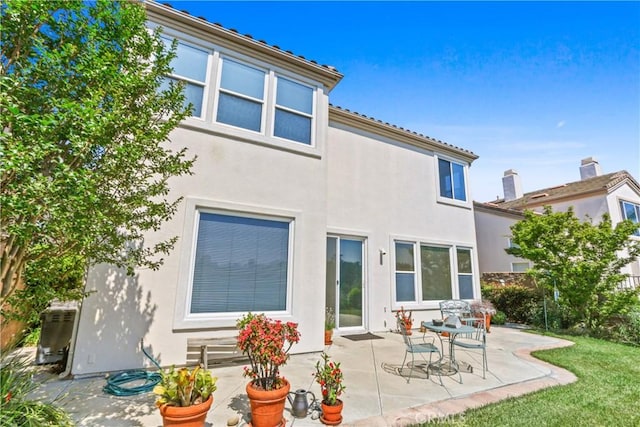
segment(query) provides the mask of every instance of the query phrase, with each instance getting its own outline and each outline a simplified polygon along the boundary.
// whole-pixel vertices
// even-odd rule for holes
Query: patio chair
[[[483,379],[486,378],[485,373],[488,369],[488,365],[486,351],[486,330],[484,321],[477,321],[476,323],[475,332],[471,334],[460,334],[455,337],[452,343],[451,349],[452,355],[452,359],[456,360],[455,353],[455,348],[456,346],[471,350],[482,350],[483,370]]]
[[[471,307],[469,302],[462,300],[444,300],[439,303],[442,318],[444,319],[450,315],[455,315],[461,318],[471,316]]]
[[[402,369],[404,369],[408,354],[411,354],[411,363],[406,365],[409,369],[409,374],[407,378],[407,383],[409,383],[412,375],[413,369],[415,365],[415,359],[414,354],[420,354],[420,355],[426,364],[425,371],[429,379],[429,367],[432,362],[432,357],[434,353],[437,353],[439,361],[441,353],[439,349],[434,342],[435,338],[431,336],[431,342],[428,342],[428,336],[423,335],[422,339],[414,338],[413,339],[408,335],[405,326],[399,324],[399,329],[404,341],[405,347],[405,355],[399,372],[402,377]],[[426,361],[425,354],[429,353],[429,362]],[[442,386],[442,379],[440,376],[440,382]]]

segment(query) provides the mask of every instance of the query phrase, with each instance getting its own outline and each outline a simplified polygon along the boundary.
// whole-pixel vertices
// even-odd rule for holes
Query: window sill
[[[214,135],[224,137],[271,148],[282,150],[310,157],[321,158],[322,154],[320,149],[317,144],[313,146],[295,142],[275,137],[268,137],[262,134],[230,126],[215,123],[211,123],[197,118],[189,117],[180,124],[181,127]]]
[[[461,201],[454,199],[450,199],[445,197],[437,196],[436,201],[437,203],[452,206],[458,207],[471,210],[472,206],[471,202],[469,201]]]

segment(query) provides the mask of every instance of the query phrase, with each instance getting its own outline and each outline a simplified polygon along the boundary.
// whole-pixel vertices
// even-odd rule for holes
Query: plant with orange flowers
[[[316,371],[314,375],[316,382],[321,386],[322,398],[323,403],[330,406],[334,406],[338,404],[338,397],[343,393],[346,388],[343,383],[343,373],[340,367],[340,363],[331,361],[330,356],[325,353],[322,353],[322,364],[320,360],[316,364]]]
[[[268,318],[263,314],[253,314],[249,312],[237,321],[239,331],[237,343],[239,348],[249,359],[251,367],[245,367],[243,375],[252,379],[252,383],[258,388],[264,390],[275,390],[284,385],[282,379],[279,375],[279,368],[285,364],[289,358],[289,349],[300,340],[300,334],[297,329],[297,323],[280,321]]]

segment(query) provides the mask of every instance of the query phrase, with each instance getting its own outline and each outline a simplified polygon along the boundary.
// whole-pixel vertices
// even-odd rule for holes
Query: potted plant
[[[170,369],[161,372],[161,380],[152,391],[158,396],[156,403],[162,416],[164,426],[200,427],[205,425],[206,416],[213,402],[213,393],[216,389],[217,378],[212,375],[210,371],[197,367],[190,369],[185,367],[177,369],[173,365]]]
[[[325,332],[324,345],[328,345],[332,344],[332,338],[333,330],[335,327],[335,316],[334,311],[332,307],[327,307],[325,311]]]
[[[322,415],[320,419],[324,424],[331,425],[338,425],[342,420],[343,401],[339,398],[346,388],[343,382],[343,374],[339,363],[331,361],[329,355],[322,353],[322,361],[316,362],[316,371],[314,375],[316,382],[320,385],[322,397],[321,405],[322,409]]]
[[[412,317],[412,311],[408,311],[407,313],[404,309],[402,305],[400,310],[396,312],[396,316],[398,323],[399,327],[404,327],[407,335],[411,335],[412,333],[411,329],[413,324]]]
[[[476,300],[471,303],[471,310],[475,317],[484,318],[486,330],[488,334],[490,331],[491,319],[492,315],[496,314],[496,310],[491,301],[485,299],[483,300]]]
[[[289,358],[289,350],[300,338],[296,323],[270,319],[263,314],[256,314],[248,313],[236,322],[239,330],[238,341],[238,347],[249,359],[251,367],[245,367],[243,375],[252,379],[245,388],[250,401],[253,427],[272,427],[284,424],[283,416],[285,401],[290,389],[290,383],[279,374],[279,368],[285,364]]]

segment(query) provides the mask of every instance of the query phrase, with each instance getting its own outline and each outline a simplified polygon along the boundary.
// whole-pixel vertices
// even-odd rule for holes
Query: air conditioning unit
[[[78,302],[53,302],[41,315],[41,331],[36,356],[36,365],[57,363],[63,360],[69,347],[73,331],[74,322],[78,312]]]

